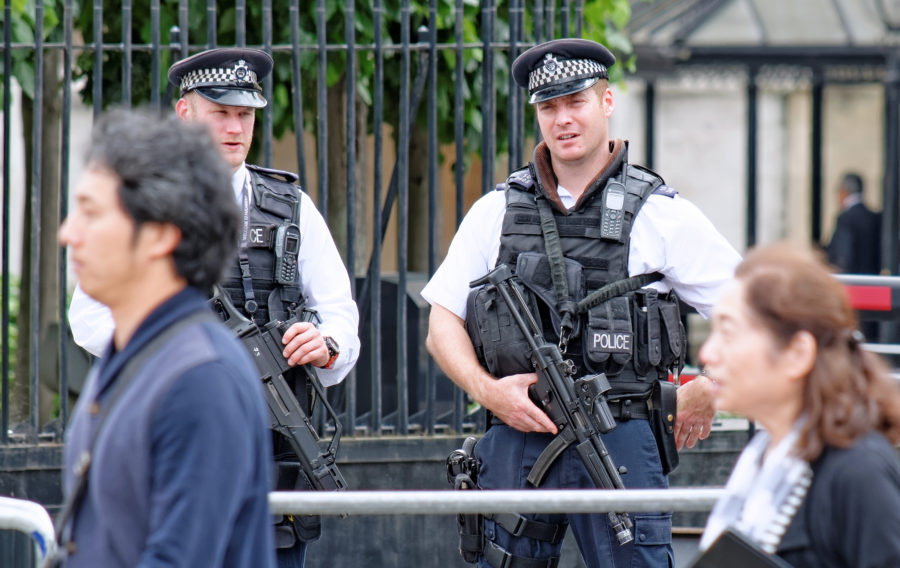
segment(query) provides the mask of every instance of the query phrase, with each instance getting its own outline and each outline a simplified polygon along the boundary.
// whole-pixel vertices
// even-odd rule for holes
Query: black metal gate
[[[254,162],[296,171],[333,230],[346,235],[338,240],[349,273],[355,277],[364,348],[356,369],[333,393],[348,435],[459,432],[480,428],[477,410],[467,408],[465,395],[439,374],[423,346],[428,311],[418,295],[418,287],[434,270],[447,240],[438,228],[456,226],[470,200],[494,186],[498,154],[507,156],[510,170],[522,164],[525,136],[533,137],[533,121],[526,126],[525,106],[508,70],[511,59],[534,42],[556,36],[583,35],[584,2],[508,0],[420,2],[376,0],[367,3],[285,0],[238,1],[227,5],[210,0],[123,0],[117,3],[60,1],[28,3],[30,13],[16,12],[12,0],[3,3],[2,78],[3,143],[2,324],[2,418],[0,443],[59,441],[71,404],[68,396],[59,397],[54,423],[47,424],[39,409],[46,401],[40,387],[49,364],[53,392],[69,393],[83,369],[83,355],[70,341],[66,323],[67,273],[65,253],[49,238],[66,214],[73,139],[72,117],[83,101],[95,116],[109,105],[148,105],[166,113],[174,96],[164,77],[172,61],[218,45],[256,46],[272,53],[276,69],[263,85],[269,104],[257,125]],[[12,137],[13,78],[22,89],[24,138]],[[25,144],[25,187],[12,186],[11,148]],[[296,161],[273,163],[277,140],[290,140],[292,132]],[[482,155],[479,185],[466,195],[465,172]],[[10,263],[10,246],[21,246],[24,260],[21,276]],[[10,418],[16,405],[13,379],[27,392],[25,404],[18,402],[21,420]],[[443,162],[451,163],[452,187],[440,187],[439,178]],[[27,193],[25,212],[11,210],[11,193]],[[11,226],[24,219],[23,243],[11,241]],[[410,257],[410,242],[421,248],[426,251],[418,265]],[[328,137],[342,139],[344,152],[336,156]],[[304,147],[304,132],[315,137],[315,153]],[[452,194],[453,210],[441,206],[441,196]],[[385,238],[390,221],[399,236],[392,242]],[[11,302],[16,292],[25,305],[17,312]],[[328,121],[341,108],[341,129]],[[24,345],[16,365],[15,338]],[[424,174],[411,185],[411,168]],[[411,214],[410,198],[423,205]],[[359,139],[371,140],[363,156]],[[306,185],[315,167],[315,187]],[[393,261],[382,261],[387,250]]]

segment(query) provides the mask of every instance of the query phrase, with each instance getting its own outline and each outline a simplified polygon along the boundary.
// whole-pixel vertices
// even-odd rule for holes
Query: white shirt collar
[[[242,163],[236,171],[232,175],[232,186],[236,201],[240,204],[241,203],[241,199],[243,187],[249,175],[249,171],[246,167],[246,163]],[[248,197],[252,200],[252,194]]]
[[[576,201],[568,190],[559,184],[557,187],[557,192],[561,202],[568,210],[575,206]]]
[[[842,205],[843,209],[848,209],[854,205],[862,201],[862,197],[861,193],[854,193],[846,195],[848,196],[843,200]]]

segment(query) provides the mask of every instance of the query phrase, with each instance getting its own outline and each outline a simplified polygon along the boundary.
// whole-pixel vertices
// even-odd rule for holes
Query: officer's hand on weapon
[[[298,322],[291,325],[283,335],[282,341],[285,346],[283,354],[291,366],[311,364],[316,367],[321,367],[327,364],[330,354],[321,331],[311,322]]]
[[[694,447],[698,440],[706,439],[709,435],[715,413],[714,401],[711,380],[707,377],[701,375],[679,388],[677,392],[677,411],[675,429],[676,446],[679,451],[685,446],[689,448]]]
[[[556,425],[528,396],[528,387],[537,382],[538,376],[534,373],[524,373],[504,377],[497,380],[491,380],[486,383],[480,402],[508,426],[523,432],[544,432],[557,433]]]

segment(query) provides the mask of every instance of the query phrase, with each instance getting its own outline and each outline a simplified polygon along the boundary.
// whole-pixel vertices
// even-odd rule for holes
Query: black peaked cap
[[[273,65],[273,58],[265,51],[249,48],[215,48],[198,53],[173,64],[168,71],[168,81],[179,89],[182,96],[194,90],[207,99],[224,105],[262,108],[268,103],[262,95],[261,81],[271,72]]]

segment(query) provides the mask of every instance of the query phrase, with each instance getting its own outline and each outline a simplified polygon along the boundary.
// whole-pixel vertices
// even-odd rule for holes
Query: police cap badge
[[[512,66],[513,77],[519,86],[528,89],[530,96],[529,103],[535,103],[581,91],[593,85],[601,78],[608,78],[608,68],[615,63],[615,56],[604,46],[593,41],[582,39],[569,38],[549,41],[532,47],[517,57]]]
[[[273,66],[273,59],[269,54],[261,50],[248,48],[217,48],[204,51],[177,62],[170,67],[168,74],[168,81],[180,90],[181,96],[193,90],[210,101],[229,106],[243,106],[255,108],[265,107],[268,101],[263,97],[260,81],[270,73]]]

